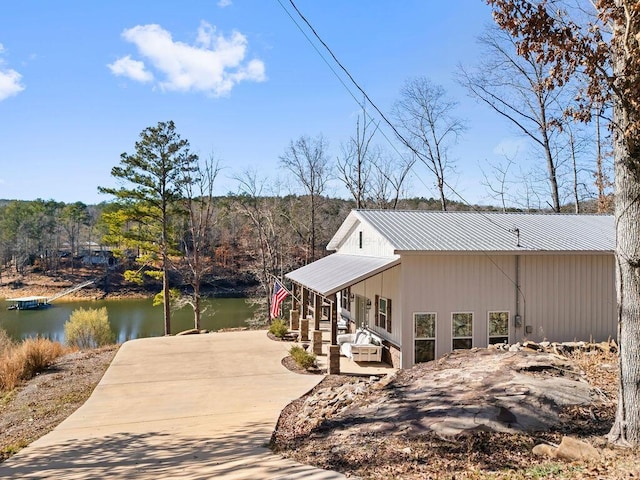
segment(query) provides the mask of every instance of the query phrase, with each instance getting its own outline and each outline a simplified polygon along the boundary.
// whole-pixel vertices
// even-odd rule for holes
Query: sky
[[[326,63],[338,71],[325,52],[323,60],[289,16],[296,18],[289,0],[192,0],[185,2],[161,0],[112,0],[98,3],[76,0],[17,0],[3,2],[0,17],[0,199],[34,200],[38,198],[91,204],[110,200],[110,196],[98,193],[98,186],[117,186],[110,170],[119,163],[122,152],[132,153],[141,131],[162,121],[174,120],[178,132],[201,157],[214,156],[224,167],[216,185],[219,194],[239,191],[235,178],[252,169],[260,177],[287,182],[287,172],[279,167],[279,160],[293,139],[322,135],[328,142],[331,160],[340,153],[340,145],[353,135],[360,108],[352,95],[361,98],[352,84],[347,91]],[[457,192],[471,203],[491,203],[481,183],[480,165],[499,159],[502,149],[517,146],[522,139],[494,113],[474,100],[453,80],[457,65],[473,66],[480,54],[475,39],[491,21],[491,11],[483,0],[295,0],[296,5],[378,107],[388,115],[406,80],[421,76],[443,86],[458,105],[454,113],[465,120],[468,129],[450,153],[459,171],[452,182]],[[409,182],[411,195],[437,197],[431,177],[419,169]],[[347,198],[349,193],[335,181],[329,194]]]

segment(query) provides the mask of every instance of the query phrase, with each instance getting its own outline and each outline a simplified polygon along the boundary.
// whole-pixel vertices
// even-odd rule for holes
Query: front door
[[[366,303],[366,297],[361,296],[356,294],[355,298],[356,322],[356,326],[359,328],[367,326],[367,321],[366,314],[367,316]]]

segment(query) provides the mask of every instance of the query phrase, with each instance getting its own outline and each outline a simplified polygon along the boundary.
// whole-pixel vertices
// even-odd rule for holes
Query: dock
[[[22,297],[7,299],[7,302],[13,302],[7,309],[14,310],[28,310],[44,308],[49,306],[49,298],[42,296],[30,296],[26,297]]]

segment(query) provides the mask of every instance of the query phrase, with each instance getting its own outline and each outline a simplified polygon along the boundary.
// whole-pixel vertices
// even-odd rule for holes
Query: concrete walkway
[[[316,469],[287,460],[271,453],[266,447],[280,412],[284,406],[316,385],[323,377],[291,373],[279,363],[286,354],[287,345],[269,340],[263,330],[217,334],[143,339],[128,342],[123,345],[89,400],[54,430],[0,465],[0,478],[107,479],[340,479],[345,477],[338,473]]]

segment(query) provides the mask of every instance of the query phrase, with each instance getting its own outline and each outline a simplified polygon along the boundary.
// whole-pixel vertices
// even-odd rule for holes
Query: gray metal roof
[[[427,252],[492,251],[508,252],[523,251],[552,252],[612,252],[615,248],[615,231],[613,217],[608,215],[540,214],[480,212],[402,211],[382,210],[353,210],[327,247],[335,250],[349,230],[359,221],[370,225],[390,242],[396,252],[411,251]]]
[[[399,256],[391,257],[373,257],[341,254],[335,253],[284,275],[295,282],[305,286],[326,297],[362,280],[378,273],[400,262]]]

